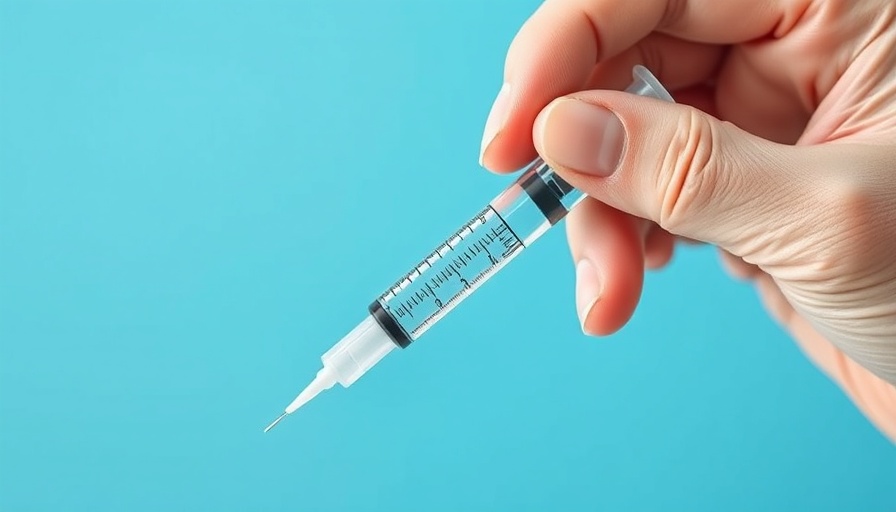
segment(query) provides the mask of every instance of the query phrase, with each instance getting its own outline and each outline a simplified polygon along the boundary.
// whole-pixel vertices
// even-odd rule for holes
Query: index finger
[[[491,169],[505,171],[520,168],[535,157],[530,130],[538,113],[554,99],[579,90],[585,85],[598,63],[610,60],[656,31],[699,43],[729,44],[752,40],[790,27],[806,9],[807,1],[786,3],[782,0],[630,0],[548,0],[526,21],[510,46],[505,63],[504,86],[487,124],[482,147],[482,163]],[[677,72],[675,61],[664,66],[658,78],[662,81],[669,80],[664,74]]]

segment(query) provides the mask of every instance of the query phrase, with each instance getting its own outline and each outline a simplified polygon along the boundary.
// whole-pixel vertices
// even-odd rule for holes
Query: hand
[[[676,239],[696,240],[718,246],[732,275],[753,280],[770,314],[788,330],[812,360],[831,376],[883,432],[896,441],[896,76],[896,4],[888,0],[730,0],[726,2],[691,0],[549,0],[525,23],[511,45],[505,67],[505,82],[486,123],[481,164],[499,173],[518,169],[539,154],[565,178],[591,197],[568,216],[568,236],[577,271],[577,305],[584,330],[597,336],[615,332],[630,318],[640,296],[644,269],[661,267],[670,259]],[[629,84],[633,65],[640,63],[655,73],[679,103],[673,104],[617,92]]]

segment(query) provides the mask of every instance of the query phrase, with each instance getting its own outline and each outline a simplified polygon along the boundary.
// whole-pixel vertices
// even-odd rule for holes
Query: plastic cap
[[[652,97],[663,101],[674,102],[673,98],[648,69],[640,65],[635,65],[632,72],[634,81],[625,91],[642,96]]]
[[[397,346],[375,320],[371,316],[367,316],[361,323],[321,357],[325,368],[333,372],[337,380],[342,386],[347,387],[353,383]]]

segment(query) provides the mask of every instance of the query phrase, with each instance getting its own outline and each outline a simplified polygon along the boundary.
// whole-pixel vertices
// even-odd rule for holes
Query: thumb
[[[799,198],[807,164],[799,162],[799,149],[766,141],[691,107],[615,91],[589,91],[555,100],[542,111],[536,121],[533,136],[536,148],[545,161],[576,188],[613,207],[636,216],[652,220],[671,233],[717,245],[739,256],[747,256],[751,245],[773,236],[774,226],[786,226],[794,212],[794,198]]]

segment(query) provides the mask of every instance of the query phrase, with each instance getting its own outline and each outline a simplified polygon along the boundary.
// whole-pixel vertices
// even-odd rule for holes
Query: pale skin
[[[835,381],[882,433],[896,443],[896,3],[886,0],[547,0],[524,25],[508,49],[502,90],[485,125],[481,164],[497,173],[517,170],[539,154],[568,181],[591,196],[567,218],[568,238],[577,272],[576,302],[584,332],[598,336],[614,333],[629,320],[640,298],[644,271],[666,266],[678,241],[696,241],[717,246],[731,275],[753,282],[769,314],[787,330],[816,365]],[[648,67],[674,95],[676,104],[617,92],[629,84],[635,63]]]

